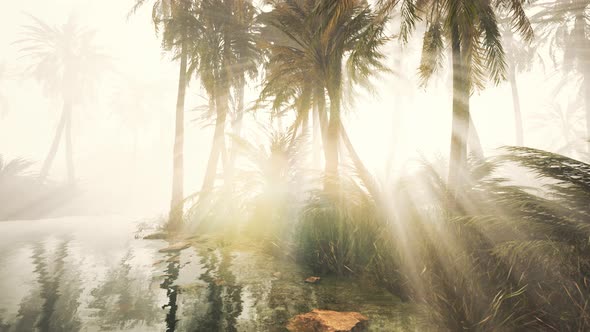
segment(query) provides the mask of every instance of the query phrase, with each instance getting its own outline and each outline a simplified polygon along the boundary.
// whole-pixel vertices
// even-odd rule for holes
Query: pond
[[[256,248],[203,238],[195,238],[191,247],[178,252],[160,254],[159,250],[170,244],[163,240],[143,240],[137,231],[146,224],[120,217],[81,217],[31,221],[0,222],[0,331],[258,331],[285,331],[285,325],[292,316],[317,308],[344,311],[358,311],[370,318],[370,331],[406,331],[413,324],[411,308],[383,289],[346,279],[324,278],[317,284],[307,284],[302,281],[311,274],[291,260],[277,258]]]

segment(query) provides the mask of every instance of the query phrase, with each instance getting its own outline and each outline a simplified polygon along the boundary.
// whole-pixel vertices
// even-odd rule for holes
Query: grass
[[[590,165],[563,156],[528,148],[507,148],[502,156],[492,160],[472,162],[461,191],[453,200],[441,174],[446,173],[425,162],[417,173],[404,176],[393,184],[381,183],[379,197],[372,197],[354,176],[341,176],[339,193],[327,193],[321,188],[322,179],[302,183],[302,178],[310,178],[295,161],[299,158],[286,139],[281,135],[271,137],[269,145],[262,148],[242,141],[251,164],[237,177],[235,188],[222,188],[207,200],[207,210],[201,204],[193,207],[201,216],[201,225],[224,230],[231,229],[235,236],[269,244],[276,254],[293,257],[319,275],[349,276],[381,285],[420,308],[422,325],[436,331],[521,331],[525,330],[582,331],[590,329],[590,227]],[[515,184],[514,169],[534,175],[538,180],[530,187]]]

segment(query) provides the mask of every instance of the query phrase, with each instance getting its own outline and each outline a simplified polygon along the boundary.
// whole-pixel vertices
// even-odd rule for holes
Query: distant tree
[[[182,220],[184,193],[183,187],[184,177],[184,113],[186,89],[189,82],[188,67],[188,60],[190,52],[191,35],[199,31],[199,24],[194,13],[194,4],[192,0],[137,0],[131,12],[134,13],[148,2],[153,2],[152,19],[157,33],[161,32],[162,48],[173,54],[174,58],[180,60],[179,68],[178,91],[175,116],[175,133],[173,155],[172,194],[169,217],[169,226],[172,231],[178,229]]]
[[[575,99],[566,103],[565,107],[556,102],[551,103],[545,111],[535,114],[534,123],[537,129],[542,132],[549,149],[557,153],[581,160],[586,160],[587,154],[583,137],[585,132],[584,117],[582,110],[583,100]]]
[[[557,62],[561,63],[561,67],[565,73],[575,73],[581,76],[582,80],[580,85],[579,96],[584,102],[587,138],[590,138],[590,20],[589,16],[590,6],[590,0],[561,0],[559,1],[539,1],[534,4],[539,11],[531,18],[534,23],[539,39],[548,43],[552,58]],[[590,151],[590,139],[586,150]]]
[[[511,28],[521,34],[525,41],[530,41],[534,33],[523,8],[524,0],[478,1],[454,1],[432,0],[423,1],[409,0],[380,0],[382,11],[387,14],[399,3],[402,19],[400,37],[405,43],[419,21],[423,20],[427,26],[423,39],[423,49],[419,72],[424,84],[442,65],[446,45],[450,46],[452,53],[453,77],[453,114],[449,176],[450,187],[456,189],[461,182],[465,172],[467,160],[467,145],[470,117],[469,101],[471,91],[475,88],[482,88],[487,74],[490,80],[497,84],[505,78],[506,68],[505,52],[502,43],[498,20],[498,13],[507,12],[511,22]]]
[[[515,142],[517,146],[524,146],[524,129],[517,78],[518,73],[529,71],[531,69],[537,50],[537,43],[529,43],[514,36],[511,27],[509,19],[504,19],[500,25],[500,29],[503,39],[503,44],[507,52],[506,56],[507,78],[511,88],[515,125]]]
[[[109,58],[99,51],[94,41],[95,32],[79,26],[72,16],[62,27],[52,27],[36,17],[30,16],[31,24],[23,26],[24,37],[15,43],[21,45],[20,52],[27,58],[31,60],[31,64],[26,71],[42,84],[46,92],[53,95],[58,95],[63,101],[63,110],[49,152],[43,164],[39,177],[40,181],[45,181],[58,149],[62,135],[65,135],[65,146],[68,183],[74,183],[75,179],[72,145],[72,113],[74,108],[93,91],[98,80],[109,66]]]

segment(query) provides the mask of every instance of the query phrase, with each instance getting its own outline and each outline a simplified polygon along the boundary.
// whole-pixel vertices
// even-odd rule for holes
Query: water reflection
[[[52,243],[38,243],[34,245],[31,258],[34,269],[33,273],[36,277],[35,284],[28,295],[22,299],[13,328],[8,324],[4,324],[3,331],[76,331],[80,330],[81,323],[77,313],[81,291],[80,283],[76,273],[65,273],[74,270],[74,266],[68,266],[66,260],[68,256],[69,240],[61,240],[52,252],[47,247]]]
[[[93,316],[97,319],[98,324],[102,330],[127,330],[135,328],[138,326],[151,326],[157,322],[160,311],[156,305],[156,296],[149,286],[149,277],[138,271],[134,271],[131,261],[134,257],[130,249],[117,266],[113,268],[108,272],[107,277],[98,287],[94,288],[91,292],[92,299],[88,307],[96,312]]]
[[[201,257],[200,261],[203,271],[199,278],[206,286],[196,287],[201,294],[196,296],[204,300],[205,306],[201,301],[194,304],[195,313],[197,313],[188,324],[187,330],[192,331],[225,331],[232,332],[237,331],[236,326],[237,319],[240,315],[242,311],[242,286],[236,283],[236,278],[231,271],[232,261],[233,258],[228,250],[215,250],[207,248],[198,252]]]
[[[60,219],[41,223],[16,222],[12,224],[0,223],[0,332],[41,331],[168,331],[172,332],[187,331],[284,331],[287,321],[293,316],[317,307],[336,310],[358,310],[370,316],[375,331],[401,331],[399,322],[409,314],[399,314],[400,303],[392,296],[364,285],[353,284],[350,280],[323,280],[321,285],[307,285],[302,280],[310,274],[292,261],[282,260],[256,249],[219,242],[212,239],[195,242],[194,247],[179,252],[162,254],[157,251],[169,244],[163,240],[137,240],[134,234],[137,225],[126,221],[96,218],[98,220],[69,222]]]
[[[166,290],[166,295],[169,302],[162,307],[164,309],[168,308],[168,312],[166,315],[166,332],[174,332],[178,321],[177,316],[177,312],[178,308],[177,299],[180,290],[179,286],[174,283],[178,279],[180,267],[180,252],[171,254],[167,260],[168,263],[164,280],[160,285],[161,288]]]

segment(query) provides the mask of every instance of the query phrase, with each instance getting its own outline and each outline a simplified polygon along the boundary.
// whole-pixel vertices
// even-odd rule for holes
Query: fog
[[[95,43],[98,49],[110,58],[113,67],[105,70],[96,87],[73,112],[73,146],[76,177],[85,192],[92,193],[96,204],[119,202],[115,211],[150,215],[156,212],[166,213],[171,185],[171,158],[174,130],[174,109],[176,93],[177,63],[162,49],[151,19],[151,7],[146,5],[134,15],[128,16],[133,6],[131,1],[73,1],[30,1],[14,2],[5,7],[6,19],[2,20],[0,40],[4,72],[0,83],[5,107],[0,124],[0,151],[5,159],[22,158],[35,162],[31,170],[39,170],[46,155],[60,116],[61,100],[57,95],[47,95],[39,83],[24,71],[33,61],[20,53],[17,41],[23,38],[23,26],[33,23],[30,14],[53,26],[61,26],[72,18],[81,26],[95,31]],[[353,141],[363,160],[372,171],[383,174],[392,170],[387,162],[394,154],[398,167],[422,156],[447,156],[451,120],[449,111],[452,100],[448,66],[425,87],[421,87],[417,72],[419,62],[420,40],[416,38],[403,47],[395,40],[387,45],[387,65],[396,66],[394,73],[381,74],[372,93],[360,92],[344,116]],[[535,61],[530,71],[517,75],[527,145],[556,151],[566,145],[559,116],[575,96],[573,88],[555,97],[555,90],[561,79],[551,64]],[[509,84],[505,82],[496,87],[489,83],[484,91],[476,91],[471,99],[472,115],[484,149],[492,155],[497,147],[515,144],[513,110]],[[185,187],[187,193],[196,192],[200,186],[210,148],[212,131],[198,121],[208,97],[194,77],[188,89],[186,104]],[[50,172],[50,179],[57,181],[65,177],[65,160],[62,147]],[[249,101],[257,97],[259,81],[249,81]],[[580,121],[570,120],[574,136],[570,140],[583,140],[583,131],[574,129]],[[269,121],[268,111],[260,110],[254,116],[260,121]],[[392,34],[399,30],[392,24],[389,29]]]
[[[0,314],[0,331],[318,331],[587,331],[590,326],[590,135],[590,0],[489,1],[405,0],[23,0],[4,4],[0,26]]]

